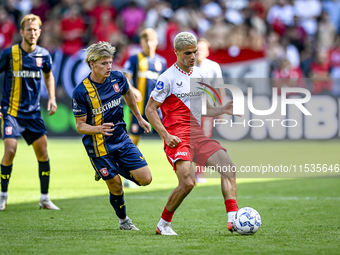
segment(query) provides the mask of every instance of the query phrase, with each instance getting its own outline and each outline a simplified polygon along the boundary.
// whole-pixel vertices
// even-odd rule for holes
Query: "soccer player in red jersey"
[[[183,32],[176,35],[174,42],[175,53],[177,57],[177,62],[173,65],[159,77],[155,88],[152,93],[146,108],[146,116],[150,122],[164,140],[164,149],[169,162],[173,167],[176,173],[179,183],[170,195],[159,222],[155,233],[163,235],[178,235],[172,230],[171,223],[173,214],[193,188],[195,184],[195,176],[191,161],[205,166],[220,167],[235,169],[234,165],[223,147],[216,141],[205,136],[200,126],[201,118],[201,103],[202,90],[199,88],[194,89],[190,85],[190,79],[204,80],[205,76],[205,72],[195,66],[195,62],[197,50],[197,41],[194,35],[188,32]],[[222,191],[228,216],[228,230],[234,231],[233,221],[238,208],[236,200],[236,174],[232,171],[221,172],[221,181]],[[233,114],[233,103],[232,101],[224,106],[218,107],[213,107],[208,104],[206,115],[211,117],[223,114]],[[161,108],[163,119],[163,124],[157,113],[157,108]]]

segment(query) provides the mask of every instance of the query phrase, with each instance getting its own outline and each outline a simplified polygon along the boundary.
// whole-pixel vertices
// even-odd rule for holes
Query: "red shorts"
[[[203,134],[190,139],[185,139],[181,138],[181,142],[176,147],[172,148],[166,145],[165,144],[164,150],[167,156],[168,161],[172,165],[174,170],[176,171],[175,166],[175,162],[179,160],[184,160],[194,162],[200,165],[205,166],[207,159],[213,154],[219,150],[223,150],[226,151],[226,149],[220,145],[220,143],[215,140],[208,138]]]

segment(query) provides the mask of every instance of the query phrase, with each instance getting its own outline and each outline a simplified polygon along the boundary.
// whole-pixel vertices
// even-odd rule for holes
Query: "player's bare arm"
[[[212,106],[207,102],[207,113],[205,116],[209,117],[213,117],[218,116],[224,114],[233,115],[233,100],[231,100],[225,105],[220,107],[216,107]],[[239,115],[235,115],[236,116],[242,117]]]
[[[104,123],[100,126],[93,126],[86,123],[87,117],[88,116],[84,116],[82,117],[76,117],[76,125],[77,131],[81,134],[93,135],[96,134],[103,134],[107,136],[111,136],[113,135],[112,133],[114,130],[114,124],[112,123]]]
[[[43,73],[44,77],[45,85],[48,92],[49,98],[47,108],[48,112],[49,110],[49,115],[53,115],[57,110],[57,106],[55,94],[55,80],[52,71],[48,72],[50,73]]]
[[[157,110],[161,105],[161,103],[156,101],[151,98],[150,98],[146,107],[145,112],[147,117],[151,124],[156,130],[160,136],[164,139],[168,147],[174,147],[177,145],[182,141],[176,136],[169,134],[163,125],[161,121],[157,112]]]
[[[149,133],[151,130],[150,124],[145,120],[143,118],[141,115],[137,106],[135,96],[133,92],[129,89],[123,96],[125,101],[132,112],[136,117],[140,126],[144,129],[145,133]]]
[[[143,98],[141,93],[138,89],[131,85],[131,83],[129,82],[132,78],[132,75],[128,73],[124,73],[124,75],[127,79],[129,84],[130,90],[132,90],[132,92],[133,92],[135,96],[136,102],[141,102]]]

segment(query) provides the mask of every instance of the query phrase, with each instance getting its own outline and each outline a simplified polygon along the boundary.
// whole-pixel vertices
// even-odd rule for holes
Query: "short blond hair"
[[[143,29],[140,33],[139,35],[140,39],[140,40],[150,37],[148,36],[153,36],[157,38],[157,34],[155,30],[151,28],[145,28],[147,29]]]
[[[178,34],[177,34],[174,40],[174,48],[180,51],[182,50],[184,45],[189,46],[193,45],[197,45],[197,40],[195,36],[195,35],[189,32],[182,32]]]
[[[25,26],[25,23],[28,22],[38,21],[39,27],[41,27],[42,23],[42,22],[39,16],[32,14],[29,14],[25,15],[21,21],[20,25],[22,30],[24,30]]]
[[[110,57],[114,58],[114,53],[116,52],[116,48],[109,43],[100,41],[101,42],[96,43],[91,45],[87,48],[85,50],[87,54],[86,59],[85,57],[84,62],[88,64],[89,68],[90,66],[90,61],[95,62],[99,60],[104,57]]]

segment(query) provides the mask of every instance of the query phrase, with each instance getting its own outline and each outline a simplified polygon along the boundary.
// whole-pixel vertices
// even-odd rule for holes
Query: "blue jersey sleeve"
[[[0,58],[0,73],[4,72],[9,66],[9,62],[8,64],[9,58],[9,49],[6,49],[1,53]]]
[[[49,54],[45,56],[44,59],[42,70],[45,73],[49,73],[52,69],[52,59],[50,54]]]
[[[125,76],[123,74],[122,76],[122,81],[120,85],[120,87],[122,91],[122,95],[126,94],[128,92],[129,88],[129,84]]]
[[[73,113],[75,117],[81,117],[87,115],[87,110],[86,103],[85,94],[80,92],[77,88],[73,91],[72,102]]]

